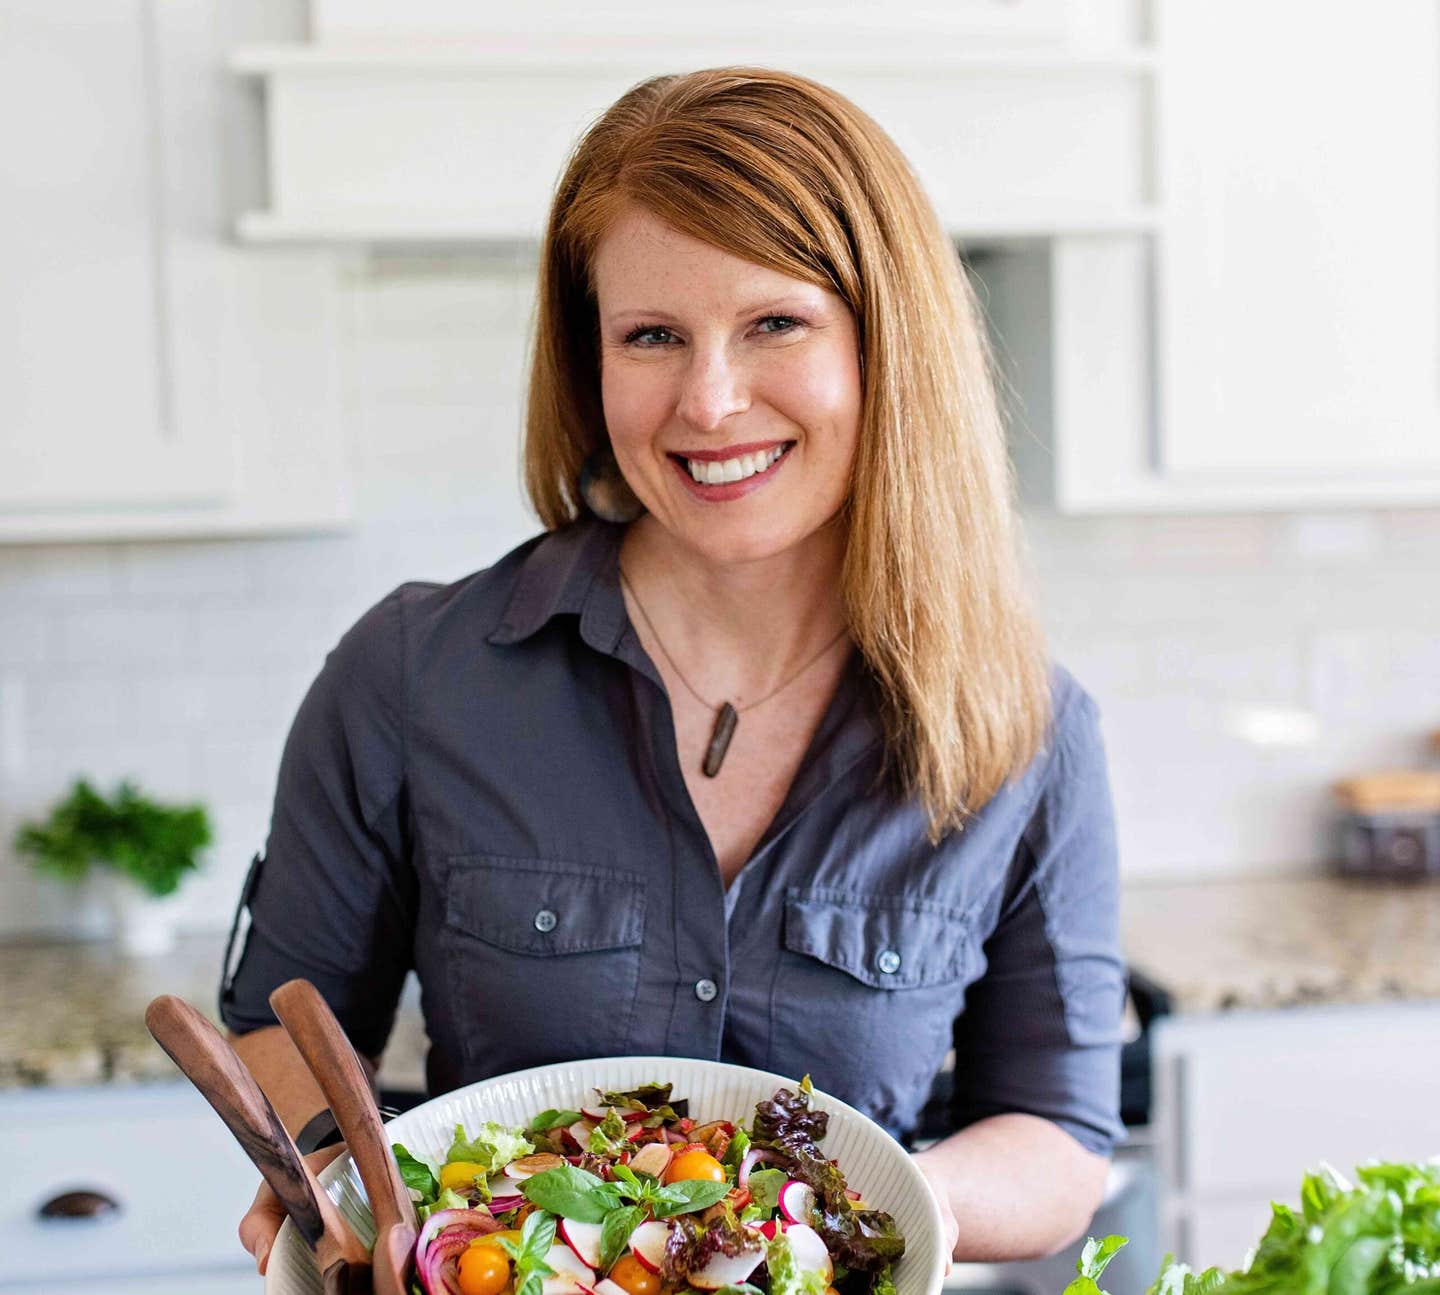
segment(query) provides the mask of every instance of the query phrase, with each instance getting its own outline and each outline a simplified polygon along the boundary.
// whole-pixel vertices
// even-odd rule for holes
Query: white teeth
[[[746,479],[769,468],[784,452],[784,446],[777,446],[768,451],[760,451],[722,461],[685,460],[687,467],[693,479],[700,484],[716,484],[729,483]]]

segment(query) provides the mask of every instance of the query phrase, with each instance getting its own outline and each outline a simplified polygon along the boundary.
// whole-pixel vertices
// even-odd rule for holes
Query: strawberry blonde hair
[[[879,687],[891,783],[923,804],[933,842],[977,811],[1043,746],[1050,706],[1047,661],[1017,559],[1013,488],[983,320],[957,254],[904,155],[874,121],[837,92],[804,77],[761,68],[728,67],[648,79],[629,90],[592,125],[574,149],[555,194],[543,242],[524,448],[525,487],[544,526],[555,530],[581,515],[578,479],[585,456],[608,443],[601,402],[597,310],[590,270],[599,242],[622,207],[637,205],[681,232],[741,258],[837,293],[851,307],[858,327],[863,400],[851,488],[841,519],[848,531],[842,588],[851,634]]]

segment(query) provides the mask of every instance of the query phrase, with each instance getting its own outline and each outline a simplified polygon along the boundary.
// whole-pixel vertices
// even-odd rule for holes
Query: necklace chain
[[[618,572],[622,583],[631,596],[645,623],[665,659],[685,687],[697,701],[710,710],[718,710],[720,705],[704,698],[690,683],[668,651],[624,570],[621,566]],[[839,633],[830,640],[816,653],[771,691],[755,701],[734,708],[736,715],[742,714],[772,699],[800,677],[822,658],[848,631],[843,627]]]

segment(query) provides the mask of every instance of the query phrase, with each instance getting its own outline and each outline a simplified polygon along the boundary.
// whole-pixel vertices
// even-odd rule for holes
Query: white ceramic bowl
[[[459,1089],[409,1110],[386,1124],[388,1139],[420,1155],[442,1159],[451,1144],[456,1122],[472,1130],[487,1119],[522,1126],[545,1108],[572,1109],[593,1100],[593,1089],[623,1090],[651,1082],[673,1083],[673,1097],[689,1099],[689,1115],[699,1121],[725,1118],[750,1125],[756,1103],[797,1080],[741,1066],[695,1059],[655,1057],[616,1057],[560,1063],[499,1076]],[[897,1295],[935,1295],[940,1290],[945,1264],[941,1214],[932,1193],[908,1154],[888,1133],[851,1106],[816,1090],[813,1104],[831,1116],[823,1146],[867,1202],[892,1214],[907,1243],[906,1254],[893,1269]],[[265,1295],[321,1295],[321,1282],[314,1258],[288,1219],[281,1229],[268,1262]],[[357,1171],[347,1152],[322,1171],[319,1179],[367,1245],[373,1243],[373,1226]]]

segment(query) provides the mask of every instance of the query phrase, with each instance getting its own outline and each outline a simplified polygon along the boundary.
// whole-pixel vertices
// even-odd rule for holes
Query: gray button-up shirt
[[[302,975],[318,985],[360,1051],[378,1056],[388,1039],[405,973],[416,969],[430,1041],[426,1078],[433,1094],[510,1070],[585,1056],[659,1054],[723,1059],[812,1080],[905,1138],[913,1129],[949,1047],[956,1047],[954,1119],[958,1126],[1005,1110],[1051,1118],[1089,1148],[1107,1152],[1118,1135],[1118,1058],[1125,975],[1118,949],[1118,889],[1111,807],[1095,705],[1063,669],[1053,670],[1054,726],[1047,748],[961,831],[931,847],[921,806],[876,788],[882,734],[870,677],[855,652],[780,810],[728,892],[682,776],[667,693],[628,618],[617,579],[621,528],[586,520],[524,544],[491,568],[451,585],[405,584],[368,612],[334,649],[302,705],[284,751],[269,841],[241,896],[252,917],[241,960],[221,989],[222,1018],[237,1033],[274,1023],[266,997],[283,980]]]

